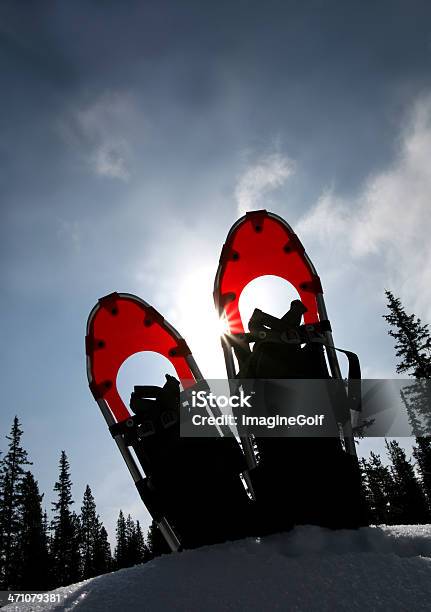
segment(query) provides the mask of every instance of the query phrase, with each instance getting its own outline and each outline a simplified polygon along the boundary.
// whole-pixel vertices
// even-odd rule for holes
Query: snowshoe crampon
[[[342,398],[337,400],[336,418],[339,424],[340,436],[321,438],[255,438],[245,435],[241,439],[249,470],[249,474],[261,517],[262,531],[282,530],[299,523],[312,523],[330,527],[355,527],[363,523],[360,476],[352,430],[351,409],[358,410],[360,394],[360,366],[355,354],[343,350],[349,361],[349,382],[347,387],[343,381],[325,305],[320,279],[301,242],[290,226],[279,216],[263,210],[248,213],[234,224],[223,247],[214,287],[214,301],[220,317],[224,318],[228,332],[221,339],[229,379],[245,378],[326,379],[330,377],[339,381]],[[239,299],[244,288],[256,278],[268,275],[279,277],[289,282],[297,291],[299,299],[294,301],[285,316],[279,319],[256,309],[246,330],[239,309]]]
[[[202,438],[180,438],[180,415],[182,409],[180,383],[184,391],[204,383],[202,376],[184,339],[156,310],[138,297],[128,294],[113,293],[101,299],[90,314],[87,325],[86,347],[88,380],[92,392],[132,476],[141,498],[159,527],[171,549],[190,548],[247,535],[247,518],[250,514],[250,502],[240,476],[246,468],[244,457],[234,436]],[[179,379],[167,375],[165,386],[135,386],[128,409],[118,391],[116,382],[119,369],[130,356],[143,351],[152,351],[160,354],[170,361]]]

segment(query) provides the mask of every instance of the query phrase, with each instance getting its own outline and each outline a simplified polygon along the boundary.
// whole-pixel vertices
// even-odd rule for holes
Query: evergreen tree
[[[143,563],[152,558],[148,547],[145,541],[139,521],[135,523],[130,514],[125,519],[122,511],[120,509],[119,517],[117,522],[116,537],[115,564],[117,568],[130,567],[137,564]]]
[[[375,519],[373,518],[372,505],[372,498],[367,476],[367,470],[368,464],[367,459],[363,458],[359,460],[359,466],[361,478],[360,480],[361,484],[361,494],[363,503],[364,513],[364,520],[365,524],[376,523]]]
[[[423,488],[427,497],[429,506],[431,507],[431,440],[430,436],[425,438],[417,438],[416,443],[418,444],[413,449],[413,453],[416,460]]]
[[[130,566],[146,562],[150,557],[148,549],[146,545],[139,521],[134,522],[129,515],[126,521],[126,531],[128,543],[128,565]]]
[[[131,517],[130,513],[126,520],[126,551],[127,549],[126,558],[126,566],[129,567],[135,564],[138,561],[136,561],[138,553],[137,547],[136,532],[135,524]]]
[[[94,567],[95,575],[103,574],[112,570],[113,569],[113,565],[111,553],[111,548],[108,539],[108,535],[104,526],[100,524],[94,547]]]
[[[126,532],[126,522],[122,510],[120,510],[119,515],[117,522],[116,533],[115,563],[117,569],[127,567],[128,555],[128,546]]]
[[[51,541],[52,541],[50,533],[50,526],[48,518],[46,507],[43,512],[42,523],[43,531],[44,535],[47,545],[47,556],[48,554],[47,563],[49,571],[49,588],[53,588],[53,574],[52,570],[53,566],[51,554]]]
[[[107,532],[101,522],[96,510],[96,505],[89,485],[87,485],[84,495],[80,518],[81,530],[81,547],[82,569],[82,576],[84,579],[110,571],[112,563],[110,546],[108,540]]]
[[[423,524],[428,522],[430,518],[427,502],[423,491],[419,482],[416,477],[412,463],[407,458],[405,452],[395,440],[388,442],[386,440],[386,445],[392,464],[391,469],[395,484],[394,495],[394,502],[397,522],[405,524]]]
[[[81,545],[82,571],[82,578],[86,579],[95,575],[95,569],[94,564],[95,558],[95,546],[98,535],[99,537],[100,526],[99,519],[96,512],[96,505],[89,485],[87,484],[84,494],[80,517],[81,533],[80,543]]]
[[[431,336],[429,327],[413,314],[407,315],[399,299],[394,297],[391,292],[387,291],[389,314],[384,317],[395,330],[390,330],[389,334],[396,339],[397,357],[401,358],[397,366],[397,372],[406,372],[416,378],[415,382],[403,390],[401,394],[417,444],[413,451],[420,472],[422,488],[431,504],[431,397],[429,380],[431,376]]]
[[[151,558],[159,556],[163,554],[169,554],[171,551],[165,539],[158,528],[156,523],[153,521],[148,530],[147,535],[147,547]]]
[[[411,428],[412,434],[417,438],[425,435],[428,428],[428,423],[429,419],[427,413],[424,414],[422,401],[417,402],[417,395],[415,387],[411,385],[408,385],[401,389],[400,392],[401,399],[406,411]]]
[[[57,501],[53,503],[54,518],[51,523],[52,534],[51,545],[51,552],[53,568],[53,575],[56,585],[68,585],[78,581],[81,575],[80,540],[80,531],[79,518],[71,509],[73,502],[71,490],[72,483],[70,477],[69,464],[66,453],[62,451],[59,465],[60,471],[58,480],[55,484],[54,490],[57,494]]]
[[[44,590],[50,587],[48,559],[48,544],[41,504],[43,496],[39,494],[38,485],[31,472],[27,471],[21,485],[20,520],[21,524],[16,552],[17,556],[15,565],[17,569],[14,588],[26,590]]]
[[[136,563],[144,563],[149,560],[150,556],[149,550],[146,544],[140,524],[139,519],[136,522],[135,534],[136,544],[137,558]]]
[[[395,482],[388,467],[384,466],[381,461],[380,455],[371,452],[369,461],[363,459],[362,463],[365,479],[367,495],[367,499],[370,511],[370,522],[374,524],[390,524],[395,521],[394,502]]]
[[[17,550],[20,528],[20,506],[22,491],[22,484],[25,473],[24,467],[31,464],[25,451],[21,445],[21,439],[23,432],[17,416],[15,416],[12,425],[10,435],[5,437],[9,442],[7,452],[1,461],[0,474],[0,589],[7,589],[14,583],[17,572],[16,561],[18,557]]]
[[[399,359],[397,366],[397,373],[407,373],[416,378],[431,378],[431,337],[428,325],[422,323],[414,314],[408,315],[403,307],[399,298],[395,298],[391,291],[385,291],[388,303],[389,314],[383,316],[392,328],[388,332],[396,341],[395,347],[396,351],[396,355]]]

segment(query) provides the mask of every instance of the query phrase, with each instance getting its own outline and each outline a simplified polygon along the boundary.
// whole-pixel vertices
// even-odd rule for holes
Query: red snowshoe
[[[357,355],[343,350],[349,361],[349,379],[347,385],[343,381],[325,305],[320,279],[303,246],[291,227],[277,215],[262,210],[248,213],[234,224],[223,247],[214,286],[214,299],[219,315],[225,319],[229,332],[221,338],[229,379],[294,379],[336,379],[337,395],[334,417],[338,423],[339,436],[317,438],[274,438],[243,435],[241,440],[259,513],[262,532],[284,530],[295,524],[308,523],[335,528],[356,527],[364,523],[359,469],[352,431],[352,415],[360,409],[360,369]],[[293,285],[300,299],[292,302],[291,308],[281,320],[256,309],[249,323],[249,332],[245,331],[239,308],[239,299],[244,288],[255,278],[267,275],[279,276]]]
[[[240,477],[246,466],[240,447],[228,429],[223,430],[224,437],[219,436],[214,428],[214,436],[203,438],[185,438],[180,436],[180,418],[185,410],[180,391],[180,383],[185,393],[194,388],[202,388],[205,382],[184,339],[155,309],[139,298],[129,294],[113,293],[99,300],[88,318],[86,344],[88,378],[91,390],[132,476],[139,494],[172,550],[194,547],[249,535],[247,521],[251,511],[251,503]],[[129,356],[142,351],[154,351],[166,357],[173,365],[179,380],[167,374],[165,387],[136,386],[132,394],[129,411],[118,393],[116,382],[119,369]]]

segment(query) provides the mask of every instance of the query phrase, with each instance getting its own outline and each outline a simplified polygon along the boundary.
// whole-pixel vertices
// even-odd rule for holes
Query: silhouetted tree
[[[135,535],[135,524],[129,513],[126,519],[126,566],[129,567],[136,563],[137,553],[137,543]]]
[[[415,440],[417,445],[413,449],[413,453],[416,460],[421,479],[422,485],[425,493],[427,497],[429,506],[431,507],[431,437],[421,438],[420,437]]]
[[[386,291],[388,303],[389,314],[384,316],[392,328],[388,333],[396,339],[396,354],[400,360],[397,366],[397,372],[406,372],[417,380],[406,386],[401,392],[401,398],[406,408],[412,431],[416,437],[417,446],[412,450],[417,463],[421,478],[421,486],[430,504],[431,502],[431,389],[429,381],[431,377],[431,337],[429,326],[423,323],[414,314],[408,315],[401,303],[390,291]]]
[[[389,524],[393,522],[394,518],[394,511],[393,504],[395,485],[394,480],[388,467],[384,466],[379,455],[371,452],[369,460],[362,459],[362,463],[364,472],[367,494],[367,500],[369,505],[370,515],[370,522],[374,524]]]
[[[386,445],[391,462],[391,470],[395,485],[394,493],[395,517],[397,522],[405,524],[420,524],[427,523],[430,519],[428,507],[425,495],[419,482],[415,475],[414,468],[410,460],[408,460],[405,452],[394,439],[390,442],[386,441]]]
[[[57,501],[53,503],[54,518],[51,523],[52,534],[51,543],[51,553],[53,568],[53,576],[57,585],[68,585],[78,581],[81,575],[80,540],[80,530],[79,519],[75,513],[70,510],[73,503],[71,489],[72,483],[70,477],[69,464],[66,453],[62,451],[59,465],[60,471],[58,480],[55,484],[54,490],[57,494]]]
[[[110,545],[108,540],[108,536],[105,527],[100,523],[94,546],[94,567],[95,575],[99,575],[111,571],[113,568],[113,564]]]
[[[127,567],[127,560],[128,562],[127,553],[127,544],[126,525],[126,521],[123,513],[120,509],[118,520],[117,518],[116,537],[115,560],[115,565],[117,569],[124,567]]]
[[[395,298],[389,290],[385,292],[387,297],[389,314],[383,315],[386,320],[392,328],[388,332],[396,341],[395,347],[396,351],[396,355],[399,359],[397,366],[397,373],[406,373],[416,378],[431,378],[431,337],[428,325],[422,323],[414,314],[408,315],[403,307],[399,298]]]
[[[158,528],[156,523],[153,521],[148,530],[147,535],[147,545],[151,558],[159,556],[163,554],[169,554],[171,551],[165,539]]]
[[[150,555],[149,550],[146,544],[140,524],[139,520],[136,521],[135,535],[136,543],[137,559],[136,563],[144,563],[150,559]]]
[[[21,486],[21,494],[19,514],[20,518],[20,529],[17,544],[16,553],[17,557],[15,565],[17,572],[15,578],[14,588],[26,590],[43,590],[48,589],[50,585],[48,547],[46,529],[41,504],[43,496],[39,494],[38,484],[29,470],[24,476]]]
[[[89,485],[87,484],[84,494],[80,516],[81,536],[80,540],[82,565],[82,578],[86,579],[95,575],[94,558],[94,553],[95,545],[100,529],[99,520],[96,511],[96,505]]]
[[[25,474],[24,466],[31,465],[26,452],[21,445],[21,438],[23,433],[19,419],[15,415],[10,433],[6,438],[9,442],[7,451],[0,464],[0,588],[6,589],[15,583],[15,577],[17,573],[17,549],[21,524],[20,515],[20,505],[22,493],[22,485]]]

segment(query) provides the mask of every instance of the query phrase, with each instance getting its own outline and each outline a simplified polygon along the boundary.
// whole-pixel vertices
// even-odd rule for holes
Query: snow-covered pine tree
[[[7,589],[14,583],[17,570],[16,565],[18,539],[21,525],[20,518],[21,487],[25,473],[24,467],[32,464],[28,459],[27,451],[20,445],[23,432],[19,419],[15,415],[10,433],[6,438],[9,442],[7,451],[1,461],[0,468],[0,589]]]
[[[393,500],[395,513],[395,521],[402,524],[423,524],[429,522],[430,516],[427,501],[423,490],[415,474],[413,465],[397,441],[393,440],[389,442],[386,440],[386,445],[391,462],[391,469],[395,484]]]
[[[20,515],[20,528],[16,551],[17,556],[16,563],[17,572],[13,588],[24,590],[47,590],[50,585],[48,546],[46,530],[41,504],[43,496],[39,492],[38,484],[31,472],[27,470],[21,484]]]
[[[70,478],[69,463],[65,451],[61,451],[59,466],[60,471],[58,480],[55,484],[54,490],[57,494],[57,501],[53,503],[54,516],[51,523],[52,536],[51,541],[51,556],[53,568],[53,576],[56,585],[67,585],[78,581],[81,577],[80,534],[79,518],[71,509],[73,502],[71,489],[72,483]]]

